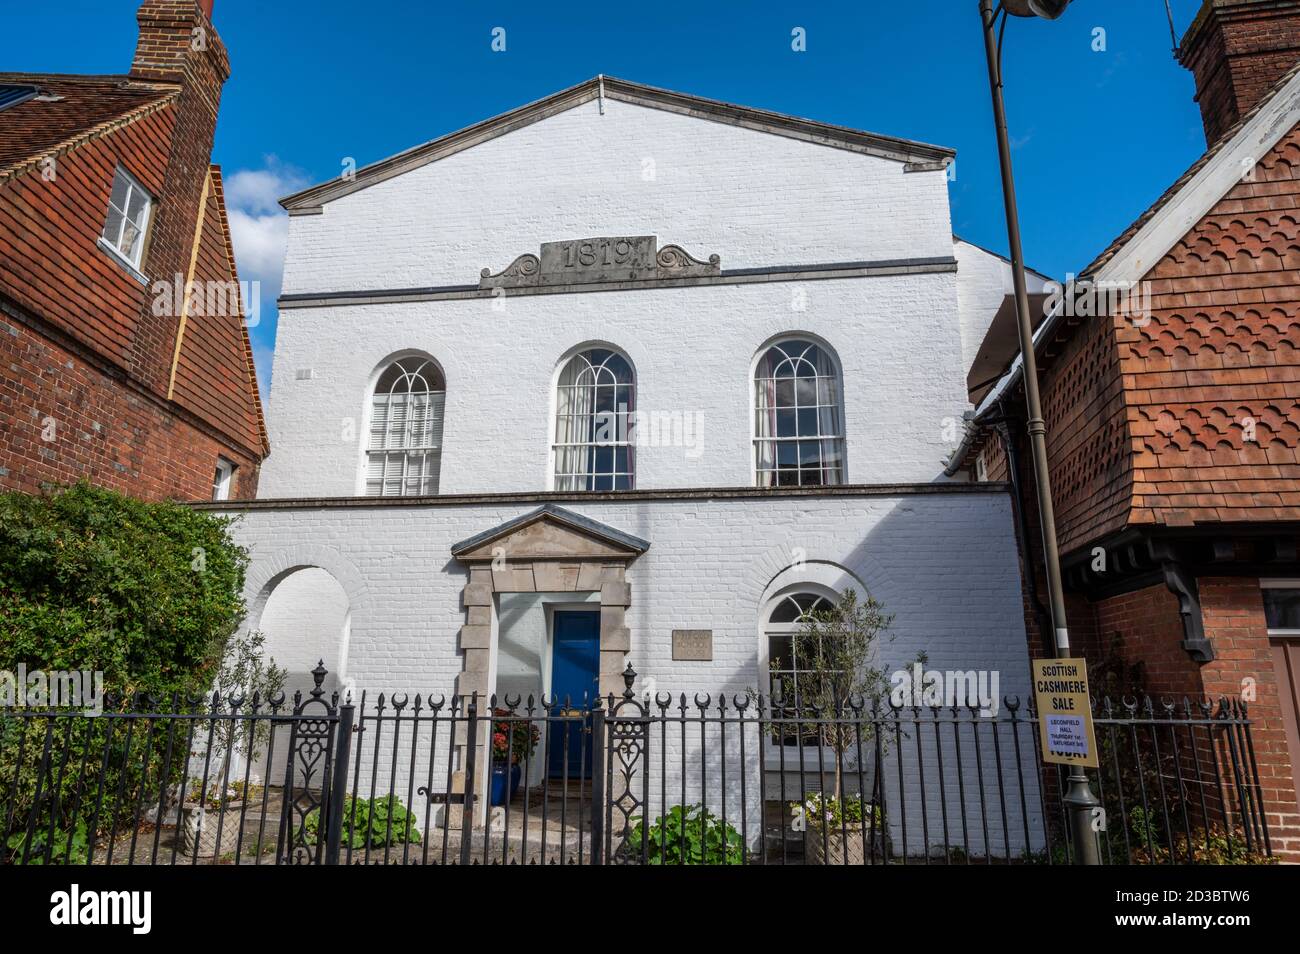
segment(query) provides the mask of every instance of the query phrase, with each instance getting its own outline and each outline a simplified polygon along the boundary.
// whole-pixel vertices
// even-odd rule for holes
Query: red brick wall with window
[[[187,279],[225,285],[238,281],[218,168],[209,165],[222,87],[230,71],[226,52],[205,11],[192,0],[145,0],[138,13],[140,38],[130,76],[96,77],[21,74],[51,95],[19,104],[0,115],[0,189],[0,488],[30,491],[83,478],[144,498],[210,499],[218,455],[237,465],[231,496],[255,497],[259,465],[268,449],[249,341],[235,297],[227,315],[186,315],[175,305]],[[152,208],[138,273],[100,246],[115,172],[120,165],[152,196]],[[194,31],[203,31],[206,43],[195,49]]]
[[[104,226],[114,171],[120,163],[157,197],[157,222],[165,220],[162,209],[174,200],[165,187],[164,159],[174,123],[173,106],[167,106],[61,156],[53,182],[33,170],[0,185],[0,379],[0,488],[37,492],[43,483],[67,483],[81,478],[147,499],[206,499],[211,496],[213,472],[218,454],[238,464],[232,496],[255,496],[262,440],[249,406],[257,393],[238,318],[196,320],[182,354],[187,368],[180,407],[166,400],[176,339],[177,316],[153,314],[153,292],[97,243]],[[199,278],[231,279],[234,275],[223,233],[224,213],[215,212],[201,239]],[[176,268],[185,274],[195,226],[191,218],[185,263],[179,266],[159,243],[167,240],[151,229],[145,260],[151,279],[173,280]],[[54,420],[54,442],[41,439],[47,419]]]

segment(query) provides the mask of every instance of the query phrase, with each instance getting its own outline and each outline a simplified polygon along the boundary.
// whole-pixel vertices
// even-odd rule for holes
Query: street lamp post
[[[1001,60],[1003,34],[1009,16],[1057,19],[1072,0],[1002,0],[995,9],[993,0],[980,0],[1005,204],[1016,302],[1024,387],[1028,414],[1027,427],[1030,442],[1056,653],[1059,659],[1071,655],[1047,455],[1045,423],[1042,412],[1032,322],[1026,282],[1021,236],[1004,99]],[[1099,804],[1081,767],[1072,767],[1063,799],[1069,811],[1077,864],[1100,864],[1099,846],[1092,825],[1094,811]]]

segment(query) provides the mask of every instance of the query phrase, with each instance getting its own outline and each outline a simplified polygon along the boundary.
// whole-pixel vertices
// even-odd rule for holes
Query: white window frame
[[[230,494],[233,484],[233,476],[237,466],[231,461],[223,457],[218,457],[215,466],[213,491],[212,500],[217,501],[230,500]]]
[[[818,596],[833,605],[838,605],[841,595],[831,587],[820,583],[810,581],[788,586],[771,596],[763,607],[760,618],[759,667],[760,683],[766,692],[768,707],[772,704],[772,689],[770,673],[770,635],[785,635],[785,626],[792,626],[789,632],[794,633],[798,624],[774,624],[781,628],[781,632],[774,631],[771,617],[776,608],[789,597],[803,595]],[[800,771],[800,746],[781,744],[774,740],[769,730],[761,734],[768,771],[780,771],[783,758],[785,771]],[[816,771],[820,765],[833,772],[835,754],[831,747],[805,743],[802,747],[802,766],[805,771]]]
[[[406,494],[406,476],[401,479],[403,492],[399,494],[385,494],[382,479],[379,494],[371,494],[369,490],[371,457],[373,453],[394,454],[401,451],[407,454],[418,453],[436,455],[436,470],[432,479],[433,488],[430,496],[441,493],[441,476],[442,454],[445,443],[446,403],[447,385],[445,372],[439,362],[427,353],[419,351],[404,351],[387,356],[372,374],[367,391],[367,397],[362,418],[363,426],[359,440],[360,456],[358,471],[357,495],[384,497],[411,496],[425,496],[425,494]],[[427,384],[430,377],[436,376],[442,383],[442,391],[430,386],[425,393],[442,395],[443,407],[443,420],[436,445],[396,448],[372,448],[371,444],[377,392],[380,381],[393,366],[400,363],[408,376],[415,373],[425,378]]]
[[[557,364],[552,380],[550,397],[549,448],[546,484],[548,490],[577,494],[620,492],[615,490],[576,490],[560,487],[559,478],[577,476],[572,474],[558,475],[559,450],[563,447],[605,447],[626,448],[628,456],[628,469],[626,474],[616,470],[611,472],[611,476],[626,476],[628,480],[627,492],[637,488],[637,461],[635,429],[638,386],[637,366],[626,351],[610,343],[601,341],[590,341],[568,351]],[[632,409],[614,410],[616,424],[620,414],[625,416],[626,428],[623,438],[608,442],[559,442],[560,402],[560,383],[569,364],[594,349],[608,351],[625,361],[631,373],[631,385],[617,385],[630,387]],[[597,386],[611,386],[600,383],[597,376]]]
[[[820,336],[808,332],[792,331],[783,333],[765,342],[756,352],[751,360],[748,378],[748,412],[751,437],[749,450],[750,486],[765,487],[759,482],[758,451],[761,442],[787,443],[801,440],[838,440],[840,456],[840,484],[830,485],[794,485],[799,486],[841,486],[849,483],[849,452],[847,438],[847,405],[843,365],[837,352]],[[759,382],[757,375],[760,363],[770,350],[794,341],[806,342],[822,349],[835,368],[834,380],[839,402],[839,436],[826,436],[794,438],[759,437],[757,423]],[[765,489],[779,489],[780,484]]]
[[[1261,598],[1263,590],[1282,589],[1300,589],[1300,579],[1260,579]],[[1294,628],[1268,628],[1267,632],[1270,637],[1291,637],[1300,636],[1300,629]]]
[[[149,228],[152,218],[153,196],[132,174],[119,164],[115,170],[112,184],[110,188],[109,206],[99,244],[139,275],[149,236]],[[139,230],[139,240],[134,256],[128,254],[121,249],[122,238],[128,222]],[[145,198],[138,223],[129,219],[127,213],[133,197],[138,193]],[[124,207],[119,209],[113,202],[112,196],[120,177],[128,187]],[[107,235],[112,211],[118,212],[121,217],[115,236]]]

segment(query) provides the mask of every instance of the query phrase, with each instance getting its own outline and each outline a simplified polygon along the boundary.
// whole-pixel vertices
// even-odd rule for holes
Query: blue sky
[[[362,165],[602,73],[681,91],[953,147],[959,152],[952,190],[954,231],[972,242],[1005,253],[1006,243],[977,0],[685,3],[569,4],[450,0],[216,0],[214,22],[230,50],[233,74],[225,89],[214,157],[224,168],[241,277],[263,282],[262,322],[252,331],[263,392],[269,383],[284,223],[276,197],[337,175],[346,156]],[[1015,21],[1009,31],[1006,54],[1007,94],[1027,259],[1032,266],[1057,277],[1084,266],[1198,157],[1205,144],[1191,76],[1173,61],[1164,0],[1077,0],[1060,22]],[[8,6],[0,39],[0,69],[86,73],[125,73],[134,49],[136,0],[49,0]],[[1179,34],[1192,19],[1201,0],[1170,0]],[[792,51],[791,30],[806,30],[807,51]],[[506,51],[490,49],[495,27],[506,29]]]

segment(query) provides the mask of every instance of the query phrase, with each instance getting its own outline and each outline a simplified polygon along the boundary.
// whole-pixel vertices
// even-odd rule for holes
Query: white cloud
[[[306,177],[298,171],[286,166],[274,156],[266,156],[264,168],[239,170],[225,180],[225,197],[238,269],[241,280],[260,281],[264,299],[263,306],[272,305],[280,290],[288,228],[287,214],[278,206],[278,198],[303,188],[307,183]]]
[[[273,155],[264,156],[264,168],[239,170],[225,180],[225,191],[228,204],[256,213],[281,212],[278,201],[281,197],[300,190],[310,183],[301,172],[286,165]]]
[[[282,274],[288,229],[287,216],[272,213],[261,215],[251,214],[241,209],[228,209],[228,215],[240,278],[244,280],[259,280],[264,291],[278,295]]]

